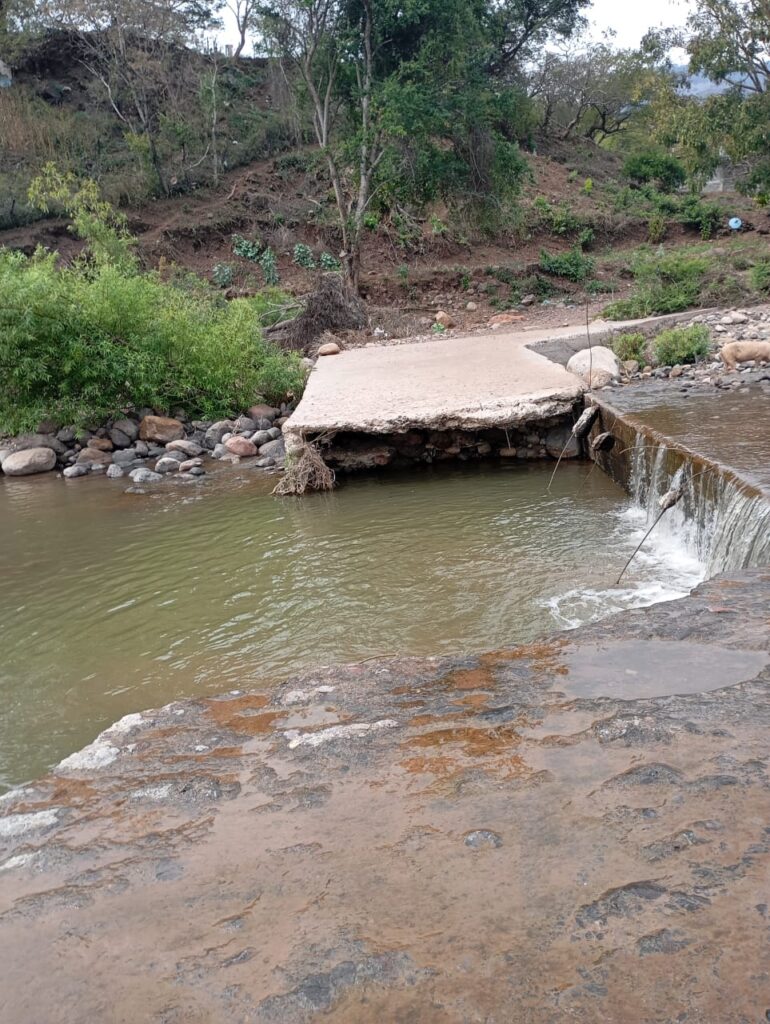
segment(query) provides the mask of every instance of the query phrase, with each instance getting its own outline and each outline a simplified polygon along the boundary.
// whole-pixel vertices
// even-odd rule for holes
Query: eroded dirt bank
[[[129,717],[41,782],[3,799],[0,934],[5,980],[5,1019],[15,1022],[243,1022],[367,1021],[464,1022],[759,1022],[770,1008],[768,977],[770,810],[767,737],[770,724],[770,569],[715,578],[684,600],[622,615],[547,642],[474,658],[368,662],[288,681],[272,699],[262,694],[174,704],[160,711]]]

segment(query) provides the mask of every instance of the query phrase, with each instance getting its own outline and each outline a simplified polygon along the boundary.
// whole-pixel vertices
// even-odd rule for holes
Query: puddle
[[[769,653],[761,651],[746,651],[683,641],[633,640],[584,645],[561,655],[566,672],[552,687],[571,696],[585,698],[608,697],[620,700],[629,700],[712,691],[753,679],[770,661]]]

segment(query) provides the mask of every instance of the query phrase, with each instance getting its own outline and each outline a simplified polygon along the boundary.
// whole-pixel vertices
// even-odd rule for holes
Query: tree
[[[569,38],[583,22],[581,11],[590,5],[591,0],[492,0],[485,13],[485,23],[492,43],[487,62],[487,69],[493,76],[507,78],[519,71],[527,59],[551,37]]]
[[[213,24],[217,1],[199,0],[43,0],[39,8],[45,25],[69,32],[79,41],[80,62],[100,85],[111,108],[125,127],[128,140],[137,152],[146,154],[162,191],[169,192],[158,147],[161,118],[174,85],[173,55],[200,30]]]
[[[258,13],[258,0],[228,0],[227,6],[235,18],[237,28],[239,35],[239,41],[233,54],[235,58],[240,57],[245,46],[248,33],[252,29]]]

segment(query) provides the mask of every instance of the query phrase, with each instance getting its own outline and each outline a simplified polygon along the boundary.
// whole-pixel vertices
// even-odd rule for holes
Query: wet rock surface
[[[770,727],[770,569],[715,578],[684,600],[633,612],[547,641],[477,657],[370,661],[289,680],[273,695],[239,692],[126,717],[47,777],[0,801],[0,941],[4,950],[5,1016],[16,1024],[92,1021],[215,1022],[398,1021],[511,1023],[761,1021],[770,1005],[767,976],[770,797],[767,738]],[[646,643],[672,652],[670,680],[645,697],[618,667],[644,671]],[[707,692],[680,692],[675,648],[710,679]],[[596,675],[589,696],[569,678],[576,664]],[[595,656],[602,645],[628,645],[623,659]],[[741,670],[722,669],[731,650]]]

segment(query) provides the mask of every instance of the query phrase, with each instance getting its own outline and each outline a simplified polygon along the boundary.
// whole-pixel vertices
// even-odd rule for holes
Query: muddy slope
[[[767,738],[770,725],[770,570],[760,570],[714,579],[688,599],[621,616],[548,642],[471,659],[373,661],[289,681],[274,698],[244,694],[176,705],[125,720],[47,779],[3,800],[0,822],[0,933],[5,983],[4,1018],[17,1024],[69,1022],[302,1022],[311,1021],[488,1022],[759,1022],[769,1009],[770,799]]]

